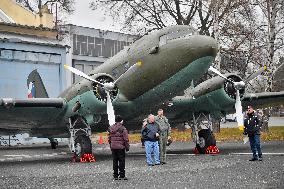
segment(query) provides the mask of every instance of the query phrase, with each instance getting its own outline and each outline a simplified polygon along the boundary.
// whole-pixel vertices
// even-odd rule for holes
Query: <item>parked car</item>
[[[225,116],[225,120],[231,122],[236,122],[237,121],[236,114],[236,113],[232,114],[228,114]]]
[[[281,109],[280,112],[280,117],[284,117],[284,109]]]

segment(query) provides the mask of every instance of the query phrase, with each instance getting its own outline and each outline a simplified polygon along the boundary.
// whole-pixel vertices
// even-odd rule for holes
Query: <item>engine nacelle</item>
[[[107,95],[105,90],[101,85],[94,82],[92,84],[94,94],[97,98],[99,100],[103,102],[106,102],[107,100]],[[95,79],[101,83],[107,83],[114,82],[114,81],[112,77],[106,74],[98,74],[98,75]],[[110,92],[109,90],[110,97],[112,101],[116,98],[118,94],[118,89],[116,85]]]
[[[217,76],[215,77],[214,77],[201,83],[194,88],[193,95],[196,98],[202,96],[219,89],[224,88],[224,89],[226,93],[230,98],[235,99],[236,97],[236,90],[232,83],[218,76]],[[241,77],[237,75],[233,74],[224,74],[228,79],[233,81],[236,82],[242,81]],[[240,96],[242,97],[245,91],[245,89],[242,89],[238,92],[240,92]]]

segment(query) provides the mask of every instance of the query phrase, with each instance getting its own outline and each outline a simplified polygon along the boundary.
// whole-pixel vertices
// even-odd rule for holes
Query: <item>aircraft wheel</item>
[[[208,129],[203,129],[198,132],[199,140],[200,143],[195,145],[197,146],[196,147],[199,153],[201,154],[205,154],[206,150],[209,146],[216,145],[216,141],[214,136],[212,132]]]
[[[89,137],[85,135],[80,135],[76,137],[75,142],[75,151],[76,161],[79,161],[82,155],[87,154],[92,154],[92,146],[91,141]]]

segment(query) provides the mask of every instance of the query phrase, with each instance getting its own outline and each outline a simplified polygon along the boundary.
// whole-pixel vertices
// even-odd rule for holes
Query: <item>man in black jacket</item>
[[[154,115],[150,114],[148,117],[148,122],[142,130],[142,136],[145,142],[146,160],[146,161],[149,166],[153,166],[154,164],[154,162],[151,156],[152,156],[152,152],[154,155],[155,163],[156,165],[160,165],[159,148],[159,142],[158,144],[159,136],[159,127],[157,123],[156,124]]]
[[[261,123],[260,119],[254,110],[252,106],[248,106],[247,110],[247,114],[244,120],[244,134],[247,135],[248,135],[250,143],[251,150],[253,154],[253,158],[249,160],[251,161],[255,161],[257,160],[262,161],[262,155],[260,141],[261,127],[262,123]],[[258,155],[257,157],[257,153],[258,151]]]

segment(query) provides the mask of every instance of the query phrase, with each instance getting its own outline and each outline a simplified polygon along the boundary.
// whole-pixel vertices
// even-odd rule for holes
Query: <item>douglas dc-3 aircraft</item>
[[[4,99],[0,99],[0,125],[1,133],[8,133],[29,132],[31,136],[44,137],[70,137],[70,148],[78,159],[85,153],[92,153],[92,147],[90,139],[91,130],[95,132],[106,131],[107,127],[114,123],[115,115],[121,115],[124,119],[125,126],[130,130],[141,129],[142,119],[150,113],[155,113],[158,108],[163,108],[172,125],[179,123],[190,122],[193,130],[194,140],[200,153],[205,153],[208,146],[215,145],[216,141],[211,131],[211,119],[224,113],[234,111],[234,105],[238,115],[238,124],[242,127],[242,113],[241,98],[244,105],[251,102],[257,105],[268,105],[284,102],[284,92],[274,93],[244,94],[246,83],[264,70],[260,70],[244,81],[239,76],[231,74],[223,75],[211,66],[217,53],[218,49],[216,40],[208,36],[198,35],[190,26],[171,26],[152,33],[141,38],[96,68],[87,75],[69,66],[65,66],[68,70],[84,78],[83,80],[73,85],[60,94],[58,98]],[[183,91],[191,85],[192,81],[198,80],[209,69],[219,75],[200,84],[193,89],[192,97],[178,97]],[[35,93],[42,91],[44,88],[43,83],[30,79],[35,85]],[[43,91],[43,98],[48,96]]]

